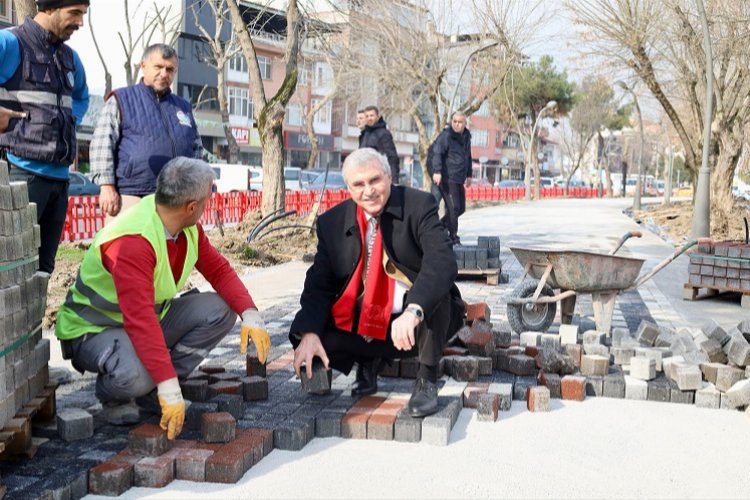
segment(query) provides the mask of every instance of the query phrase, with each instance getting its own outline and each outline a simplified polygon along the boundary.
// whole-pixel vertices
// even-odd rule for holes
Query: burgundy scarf
[[[386,274],[382,264],[383,249],[382,232],[379,223],[370,257],[369,269],[366,279],[362,304],[357,329],[359,335],[385,340],[393,306],[395,281]],[[366,252],[366,240],[367,221],[364,211],[358,206],[356,212],[357,220],[360,231],[360,239],[362,247],[360,258],[354,273],[341,296],[332,307],[332,315],[337,328],[347,331],[352,331],[355,305],[359,294],[364,270],[364,263]]]

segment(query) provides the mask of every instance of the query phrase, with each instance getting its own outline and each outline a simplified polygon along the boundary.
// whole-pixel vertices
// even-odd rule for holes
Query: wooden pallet
[[[691,301],[700,300],[720,295],[720,294],[729,292],[741,294],[740,306],[744,308],[750,308],[750,290],[719,287],[702,284],[698,285],[685,282],[683,290],[683,299]]]
[[[492,269],[458,269],[458,278],[475,277],[485,277],[487,285],[498,285],[500,282],[501,268],[494,268]]]
[[[56,385],[52,384],[45,387],[36,397],[32,399],[17,412],[14,418],[10,420],[0,432],[0,460],[14,460],[20,458],[33,458],[38,448],[32,436],[32,421],[48,421],[56,416]]]

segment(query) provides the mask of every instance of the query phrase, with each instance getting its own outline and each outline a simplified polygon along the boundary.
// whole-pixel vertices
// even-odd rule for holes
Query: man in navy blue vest
[[[107,99],[99,117],[90,148],[92,179],[101,186],[100,207],[108,217],[108,222],[117,214],[135,204],[144,196],[154,193],[156,188],[156,179],[166,163],[177,156],[201,158],[203,153],[202,144],[193,115],[191,105],[187,100],[171,93],[171,86],[177,70],[177,54],[173,48],[164,44],[154,44],[145,50],[141,63],[142,79],[138,84],[114,90]]]
[[[34,18],[27,18],[20,27],[0,31],[0,147],[9,165],[10,180],[28,182],[29,201],[37,205],[37,221],[40,226],[41,242],[39,253],[39,270],[50,273],[54,270],[56,253],[67,213],[69,167],[77,158],[76,126],[82,119],[88,107],[89,96],[84,69],[76,52],[64,43],[81,26],[89,4],[89,0],[37,0],[38,12]]]

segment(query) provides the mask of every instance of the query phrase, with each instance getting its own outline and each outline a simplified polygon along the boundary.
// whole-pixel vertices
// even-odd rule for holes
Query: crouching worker
[[[270,346],[270,340],[264,324],[250,295],[229,263],[210,243],[198,221],[211,195],[214,174],[209,165],[200,160],[178,157],[168,162],[158,177],[155,195],[148,196],[99,232],[83,260],[76,280],[58,314],[56,333],[62,344],[63,354],[77,370],[97,373],[96,396],[102,402],[104,418],[114,424],[130,424],[139,421],[138,407],[161,414],[161,427],[168,431],[168,438],[173,439],[180,433],[185,417],[185,404],[178,381],[188,376],[233,327],[239,314],[242,318],[240,350],[244,352],[251,336],[261,362],[265,363]],[[218,293],[191,293],[176,298],[193,269],[198,269]]]
[[[438,411],[437,385],[438,365],[447,340],[461,325],[465,309],[455,282],[457,267],[451,244],[437,216],[437,205],[430,194],[400,186],[392,186],[391,169],[385,157],[373,149],[365,147],[350,154],[344,162],[342,171],[351,198],[328,211],[319,218],[317,228],[318,245],[313,265],[308,271],[300,301],[301,307],[291,326],[290,339],[295,349],[294,366],[298,376],[304,363],[308,377],[312,375],[313,357],[319,357],[325,365],[346,373],[357,363],[356,381],[351,394],[356,397],[377,392],[377,375],[383,364],[399,358],[418,357],[419,373],[408,406],[412,417],[424,417]]]

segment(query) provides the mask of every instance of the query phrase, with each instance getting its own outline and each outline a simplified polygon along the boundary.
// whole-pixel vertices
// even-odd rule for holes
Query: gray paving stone
[[[670,402],[671,398],[671,391],[669,382],[663,378],[647,381],[648,387],[648,401],[665,402]]]
[[[721,394],[715,387],[713,384],[705,383],[702,388],[695,392],[695,406],[701,408],[718,409],[720,408]]]
[[[422,438],[422,419],[412,418],[409,413],[408,408],[404,407],[399,413],[394,424],[394,440],[401,442],[419,442]]]
[[[499,403],[499,407],[500,411],[509,411],[511,407],[513,396],[513,383],[491,383],[487,392],[490,394],[498,394],[500,398]]]
[[[603,376],[591,375],[593,376],[586,376],[585,387],[585,392],[586,396],[594,396],[599,397],[603,396]]]
[[[67,441],[71,441],[89,438],[93,436],[94,426],[93,416],[85,410],[74,408],[68,408],[57,411],[57,421],[58,431],[61,438]]]
[[[670,400],[672,403],[685,404],[694,404],[696,390],[681,390],[677,382],[671,380],[669,381],[670,389]]]
[[[625,378],[620,372],[615,374],[609,374],[604,377],[602,382],[603,388],[603,397],[616,398],[620,399],[625,398]]]
[[[345,412],[344,410],[336,411],[328,409],[322,411],[315,416],[315,436],[323,438],[326,437],[341,437],[341,422]]]

